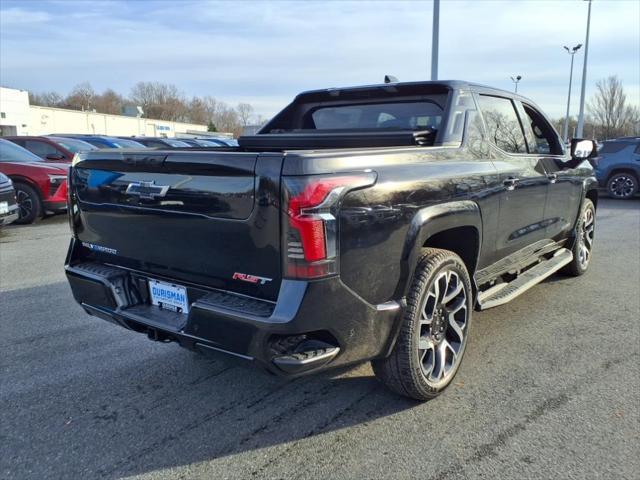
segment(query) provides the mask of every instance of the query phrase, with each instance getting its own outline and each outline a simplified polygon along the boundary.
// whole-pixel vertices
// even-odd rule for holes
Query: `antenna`
[[[389,75],[385,75],[384,79],[384,83],[386,84],[391,83],[397,83],[398,81],[398,80],[395,76]]]

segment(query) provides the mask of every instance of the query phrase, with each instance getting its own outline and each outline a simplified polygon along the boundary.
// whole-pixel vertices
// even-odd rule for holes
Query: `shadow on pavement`
[[[0,327],[7,334],[3,343],[3,386],[0,398],[5,406],[0,413],[3,465],[5,477],[113,478],[216,459],[274,445],[284,445],[327,432],[375,420],[414,407],[416,403],[390,393],[376,381],[367,366],[290,381],[219,359],[195,354],[174,345],[153,343],[141,335],[86,315],[73,302],[67,284],[61,283],[2,293],[8,303],[23,305],[10,323],[4,315]],[[16,326],[16,322],[28,322],[28,328]],[[47,312],[42,311],[42,303],[51,305]],[[36,297],[42,302],[29,303]]]

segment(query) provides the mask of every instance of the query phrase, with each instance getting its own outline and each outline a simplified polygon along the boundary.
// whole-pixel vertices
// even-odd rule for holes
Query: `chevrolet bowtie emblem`
[[[164,197],[167,193],[170,187],[167,185],[156,185],[154,180],[149,182],[144,181],[134,182],[129,184],[126,190],[126,194],[139,196],[142,199],[149,199],[153,200],[157,197]]]

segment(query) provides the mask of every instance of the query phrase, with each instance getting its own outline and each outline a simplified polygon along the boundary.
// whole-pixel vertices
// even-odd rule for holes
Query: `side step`
[[[480,310],[484,310],[507,303],[559,270],[564,266],[572,261],[573,255],[570,250],[563,248],[557,251],[553,257],[538,264],[520,275],[510,283],[502,283],[478,294],[478,303]]]

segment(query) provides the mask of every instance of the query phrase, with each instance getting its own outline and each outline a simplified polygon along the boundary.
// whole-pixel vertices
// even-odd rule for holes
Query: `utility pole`
[[[514,79],[514,77],[510,77],[512,81],[515,85],[515,93],[519,92],[518,91],[518,84],[522,78],[522,76],[521,75],[517,75]]]
[[[438,61],[439,39],[439,20],[440,0],[434,0],[433,13],[432,41],[431,66],[431,80],[435,82],[438,78]]]
[[[588,9],[588,13],[584,56],[583,63],[582,84],[581,89],[580,106],[576,136],[578,138],[582,138],[584,123],[584,113],[585,95],[587,72],[587,65],[589,41],[591,10],[591,0],[585,0],[589,2]]]
[[[569,87],[568,94],[566,114],[565,116],[563,132],[563,139],[565,143],[568,141],[568,131],[570,108],[570,104],[572,85],[572,77],[575,53],[581,48],[582,44],[579,44],[570,49],[565,45],[564,48],[571,56]]]

